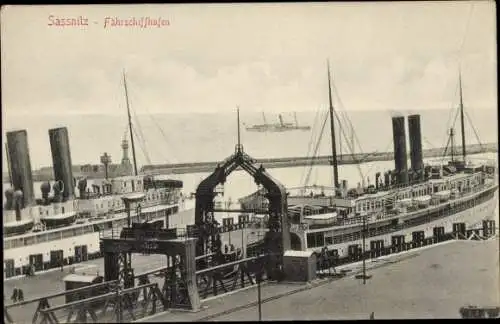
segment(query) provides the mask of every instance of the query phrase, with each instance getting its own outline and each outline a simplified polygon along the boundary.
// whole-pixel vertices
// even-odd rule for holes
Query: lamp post
[[[362,231],[362,275],[357,275],[356,278],[359,279],[363,279],[363,284],[366,284],[366,280],[371,278],[371,275],[367,275],[366,272],[366,253],[365,244],[366,240],[367,224],[367,214],[364,214],[362,219],[363,220]]]

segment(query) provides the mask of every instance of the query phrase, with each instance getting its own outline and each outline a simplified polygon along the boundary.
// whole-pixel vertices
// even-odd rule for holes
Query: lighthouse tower
[[[123,171],[123,175],[131,175],[133,170],[132,169],[132,165],[129,156],[129,143],[127,139],[127,134],[126,132],[121,143],[122,153],[121,168]]]
[[[123,138],[121,145],[122,151],[122,157],[121,164],[124,165],[130,165],[129,153],[128,152],[129,146],[128,142],[126,138]]]

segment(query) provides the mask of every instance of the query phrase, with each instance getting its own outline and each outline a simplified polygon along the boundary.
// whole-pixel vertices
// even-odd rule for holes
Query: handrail
[[[48,299],[71,294],[88,290],[95,288],[101,287],[108,286],[112,284],[118,284],[119,282],[118,280],[114,280],[112,281],[108,281],[88,286],[65,291],[46,296],[34,298],[13,304],[7,305],[4,307],[9,308],[26,305],[27,304],[42,300],[43,299]]]
[[[250,261],[252,261],[260,259],[264,257],[264,255],[259,255],[261,256],[250,257],[239,260],[226,263],[209,268],[196,271],[196,275],[198,275],[224,268],[236,265]]]
[[[107,297],[116,296],[120,296],[127,293],[145,288],[151,287],[157,285],[157,283],[151,283],[147,284],[122,290],[118,290],[117,292],[112,292],[105,294],[88,298],[86,299],[75,301],[68,303],[40,310],[41,312],[46,313],[56,311],[61,309],[73,307],[82,304],[86,304],[95,301],[103,299]]]

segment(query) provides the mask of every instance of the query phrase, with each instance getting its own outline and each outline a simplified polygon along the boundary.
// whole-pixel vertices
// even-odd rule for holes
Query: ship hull
[[[39,239],[33,244],[6,249],[4,249],[4,278],[14,277],[25,274],[30,264],[35,265],[35,271],[41,271],[59,267],[61,266],[61,257],[63,261],[63,265],[68,265],[83,262],[101,257],[100,238],[104,235],[119,234],[126,222],[126,219],[121,218],[112,220],[113,228],[108,230],[99,231],[95,230],[85,230],[85,227],[96,225],[92,223],[86,223],[79,227],[71,228],[64,232],[56,233],[48,233],[48,235],[57,235],[57,238],[50,240],[43,240]],[[190,212],[191,204],[185,205],[178,206],[175,212],[165,216],[152,217],[149,221],[155,221],[162,220],[164,227],[175,228],[182,226],[184,222],[182,216],[188,213],[193,214],[192,209]],[[132,216],[132,221],[136,221],[138,216]],[[30,240],[37,240],[31,236]],[[41,232],[37,235],[42,235],[45,233]],[[141,219],[144,218],[142,214]]]
[[[369,250],[371,241],[384,240],[384,246],[390,246],[392,242],[392,236],[404,235],[406,242],[412,241],[412,233],[416,231],[424,231],[425,237],[433,237],[435,227],[444,227],[445,233],[452,232],[454,223],[465,223],[467,228],[481,228],[483,220],[496,220],[496,210],[498,198],[498,191],[495,191],[492,197],[481,203],[469,208],[429,222],[400,230],[393,231],[385,234],[366,237],[365,242],[365,249]],[[339,257],[346,257],[348,254],[348,247],[351,245],[357,245],[362,246],[362,239],[355,240],[329,245],[324,245],[330,250],[334,249],[338,251]],[[305,249],[305,250],[320,253],[324,246]],[[301,236],[304,241],[308,231]]]

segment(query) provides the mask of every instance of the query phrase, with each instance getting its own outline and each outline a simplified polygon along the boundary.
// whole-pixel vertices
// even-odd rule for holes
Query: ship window
[[[333,237],[326,237],[325,240],[326,245],[332,245],[333,243]]]
[[[34,244],[34,237],[28,237],[24,238],[24,246],[28,246]]]
[[[61,207],[61,213],[65,213],[65,208],[63,207],[65,206]]]

